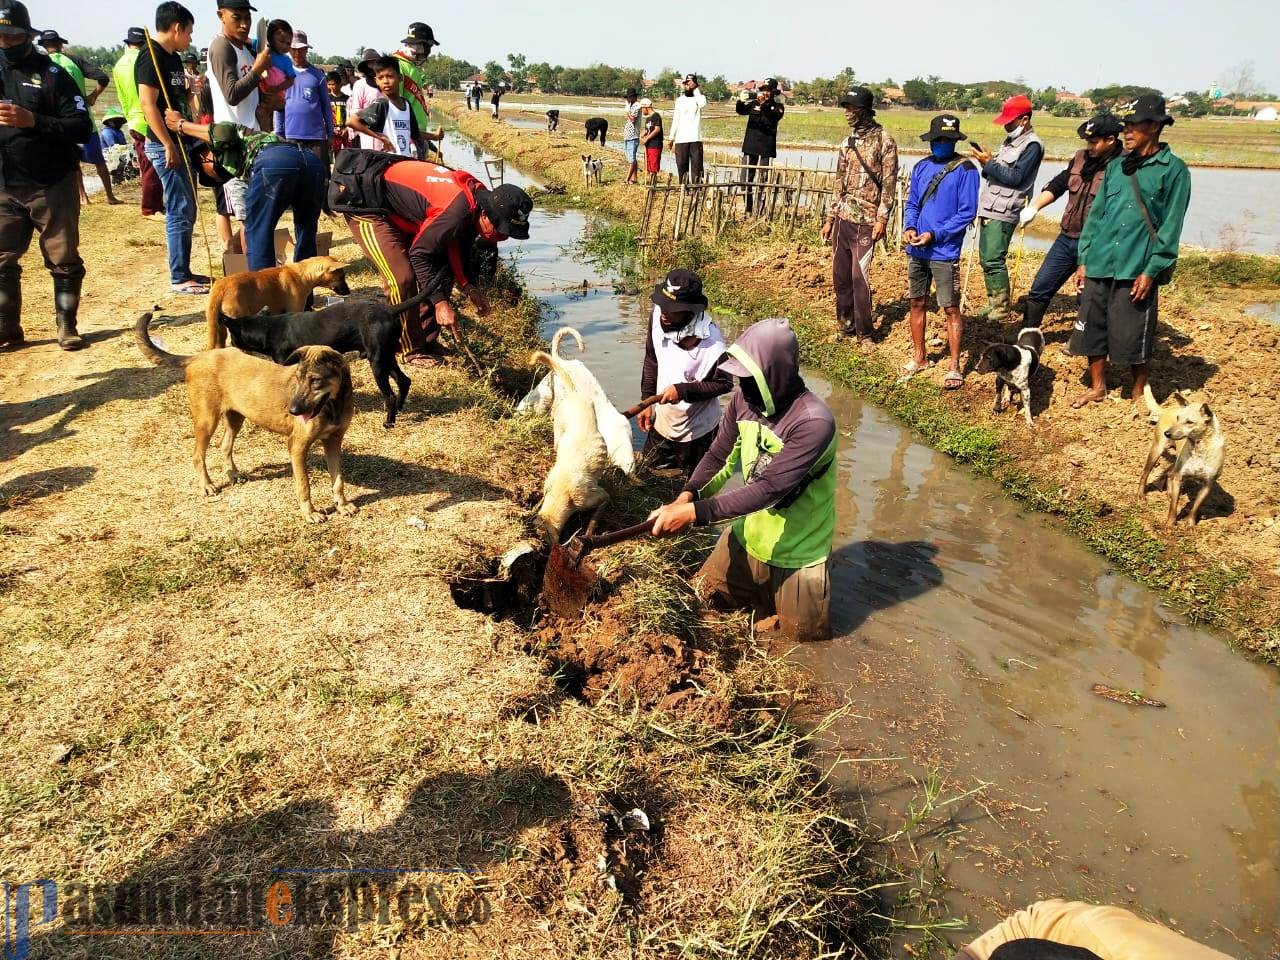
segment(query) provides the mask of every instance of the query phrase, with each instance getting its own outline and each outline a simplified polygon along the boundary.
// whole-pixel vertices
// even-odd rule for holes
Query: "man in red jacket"
[[[454,328],[457,319],[449,298],[455,284],[468,296],[481,316],[489,312],[487,297],[474,285],[471,267],[472,248],[477,241],[492,246],[508,238],[528,239],[532,201],[521,188],[505,184],[491,191],[472,175],[429,162],[406,160],[389,164],[377,175],[381,182],[381,209],[345,217],[355,239],[378,270],[389,301],[394,305],[425,291],[431,293],[420,314],[412,310],[402,316],[401,355],[407,365],[434,367],[445,352],[439,341],[440,327]]]

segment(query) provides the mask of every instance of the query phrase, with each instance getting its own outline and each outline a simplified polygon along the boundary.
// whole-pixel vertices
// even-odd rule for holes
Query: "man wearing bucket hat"
[[[71,351],[85,346],[77,330],[77,314],[85,267],[78,251],[80,211],[78,188],[80,148],[92,136],[92,123],[83,96],[72,77],[36,48],[28,10],[19,0],[0,0],[0,58],[5,68],[0,73],[0,319],[0,350],[23,344],[21,262],[37,232],[43,258],[53,278],[58,344]]]
[[[748,117],[742,145],[742,162],[745,168],[743,180],[746,191],[746,213],[752,213],[757,191],[753,186],[758,174],[761,181],[765,180],[765,170],[777,155],[777,130],[786,109],[778,97],[779,86],[776,79],[770,77],[758,84],[754,98],[745,88],[735,106],[736,114]]]
[[[90,110],[90,117],[92,123],[92,108],[109,83],[107,75],[99,68],[78,57],[65,53],[63,48],[69,43],[55,30],[45,30],[40,35],[39,42],[53,61],[71,76],[81,91]],[[114,195],[110,177],[96,130],[81,148],[81,162],[93,166],[97,172],[109,205],[117,205],[121,203]],[[81,176],[80,193],[83,202],[89,202]],[[91,80],[94,84],[94,89],[90,91],[87,84]]]
[[[1043,143],[1031,127],[1033,105],[1026,96],[1019,95],[1008,98],[993,123],[1004,127],[1007,136],[996,154],[974,147],[973,156],[981,164],[984,183],[979,202],[979,252],[989,303],[979,315],[998,321],[1008,320],[1010,310],[1010,280],[1007,265],[1008,250],[1022,209],[1029,200],[1044,153]]]
[[[839,100],[851,133],[840,148],[832,200],[822,232],[823,241],[833,243],[833,283],[836,296],[837,336],[854,336],[861,342],[870,332],[872,321],[872,292],[867,274],[874,246],[884,235],[891,215],[898,172],[898,155],[896,142],[875,119],[873,95],[866,87],[854,87]]]
[[[655,287],[651,296],[652,312],[641,378],[641,397],[660,396],[662,401],[637,415],[637,426],[648,435],[643,449],[651,468],[687,478],[711,446],[720,422],[719,396],[732,390],[732,378],[717,369],[726,347],[722,334],[707,309],[709,305],[697,273],[677,268]]]
[[[800,377],[797,339],[786,318],[759,321],[744,332],[721,362],[720,371],[738,379],[738,388],[731,395],[715,439],[676,500],[652,513],[654,535],[673,535],[690,527],[732,522],[697,575],[704,590],[725,605],[752,610],[763,629],[776,626],[787,640],[824,640],[831,636],[829,562],[835,525],[836,425],[831,411]],[[722,489],[739,467],[744,484],[731,490]]]
[[[401,89],[411,105],[419,130],[427,131],[430,118],[429,85],[422,71],[434,47],[439,45],[430,26],[421,22],[415,22],[410,24],[400,47],[393,54],[398,63],[402,77]]]
[[[920,137],[929,143],[931,153],[913,166],[904,213],[903,239],[908,254],[909,313],[914,355],[901,368],[900,378],[907,379],[930,366],[925,350],[926,306],[931,284],[936,290],[937,303],[946,316],[950,358],[950,366],[943,383],[945,389],[959,389],[963,384],[959,358],[964,323],[960,311],[960,281],[959,260],[966,233],[976,214],[980,179],[978,171],[968,159],[956,153],[956,143],[967,139],[955,115],[944,114],[933,117],[929,131]]]
[[[355,239],[377,269],[390,302],[397,305],[423,291],[431,294],[423,309],[402,314],[401,352],[404,364],[425,367],[435,366],[446,351],[439,342],[440,327],[454,328],[456,317],[450,298],[455,285],[467,295],[482,316],[490,310],[487,299],[476,285],[471,253],[477,242],[492,247],[509,238],[528,239],[532,202],[523,189],[508,183],[491,190],[470,174],[429,162],[375,156],[373,164],[365,163],[370,155],[347,150],[335,166],[328,197],[330,209],[344,215]],[[364,166],[357,174],[344,167],[344,158]]]
[[[1142,399],[1158,316],[1158,288],[1171,279],[1178,256],[1182,228],[1191,193],[1191,178],[1186,165],[1160,138],[1165,127],[1175,124],[1159,95],[1144,95],[1118,109],[1127,153],[1108,166],[1080,236],[1076,282],[1081,295],[1080,310],[1069,346],[1070,353],[1089,357],[1090,386],[1072,405],[1077,408],[1106,398],[1106,360],[1132,368],[1132,400]]]
[[[1065,193],[1068,197],[1057,237],[1047,253],[1027,295],[1024,326],[1040,327],[1049,303],[1061,287],[1076,272],[1079,236],[1108,166],[1122,151],[1119,139],[1122,124],[1114,115],[1104,113],[1082,123],[1076,132],[1086,143],[1086,147],[1078,151],[1066,168],[1046,184],[1042,192],[1022,210],[1019,221],[1024,227],[1033,221],[1038,212],[1054,202]]]

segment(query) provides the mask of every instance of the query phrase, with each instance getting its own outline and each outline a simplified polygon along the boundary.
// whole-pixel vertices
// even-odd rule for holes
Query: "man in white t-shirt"
[[[701,126],[701,114],[708,101],[700,89],[696,74],[685,75],[682,85],[682,95],[676,97],[673,108],[672,121],[669,132],[670,144],[674,151],[679,177],[682,182],[699,183],[703,177],[703,148]]]

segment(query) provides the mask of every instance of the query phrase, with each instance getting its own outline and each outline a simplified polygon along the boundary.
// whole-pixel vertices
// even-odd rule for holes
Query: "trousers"
[[[315,256],[318,222],[323,207],[328,170],[317,154],[309,149],[291,144],[274,144],[261,149],[253,164],[245,208],[245,244],[248,266],[251,272],[276,266],[274,236],[276,227],[284,211],[292,209],[295,229],[295,262]]]
[[[843,335],[866,335],[872,323],[872,291],[869,280],[862,268],[862,260],[874,246],[872,239],[872,224],[855,223],[837,217],[833,231],[833,281],[836,298],[837,329]]]

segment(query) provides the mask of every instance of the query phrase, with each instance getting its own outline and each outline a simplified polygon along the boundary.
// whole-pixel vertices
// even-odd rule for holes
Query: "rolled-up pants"
[[[837,217],[832,233],[833,253],[833,281],[836,303],[838,332],[845,335],[865,335],[871,326],[873,305],[870,283],[862,268],[862,260],[874,246],[872,239],[873,224],[851,222]]]
[[[831,638],[829,559],[814,565],[795,569],[773,566],[750,555],[730,528],[724,532],[697,575],[704,595],[726,607],[752,610],[758,620],[777,615],[783,638],[798,641],[824,640]]]

